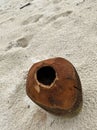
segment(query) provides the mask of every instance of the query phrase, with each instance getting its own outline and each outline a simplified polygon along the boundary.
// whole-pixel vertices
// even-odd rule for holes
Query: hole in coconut
[[[51,85],[55,79],[56,77],[56,73],[54,69],[52,67],[48,66],[43,66],[45,67],[41,67],[37,72],[37,80],[41,83],[45,85]]]

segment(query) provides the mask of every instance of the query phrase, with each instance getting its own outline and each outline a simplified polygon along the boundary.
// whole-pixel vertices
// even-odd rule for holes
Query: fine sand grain
[[[0,130],[97,130],[97,1],[95,0],[4,0],[0,1]],[[73,63],[77,70],[81,80],[83,91],[83,107],[81,112],[76,116],[71,118],[67,117],[60,117],[50,114],[42,109],[36,105],[27,97],[25,89],[26,87],[26,79],[28,71],[33,64],[38,61],[59,56],[67,59]],[[21,7],[30,2],[30,5],[20,9]]]

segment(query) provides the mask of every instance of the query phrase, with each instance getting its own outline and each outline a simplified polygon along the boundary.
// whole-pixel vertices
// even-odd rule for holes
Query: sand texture
[[[97,130],[97,0],[5,0],[5,2],[1,0],[0,5],[0,130]],[[38,61],[50,58],[56,57],[59,56],[68,59],[75,67],[80,77],[82,85],[83,91],[83,106],[81,111],[78,115],[71,118],[67,117],[61,117],[50,114],[41,108],[31,101],[26,94],[25,87],[26,89],[26,79],[28,71],[33,64]],[[32,4],[21,9],[20,8],[28,2]]]

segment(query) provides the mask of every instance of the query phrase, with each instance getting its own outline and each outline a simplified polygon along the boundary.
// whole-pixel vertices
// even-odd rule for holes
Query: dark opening
[[[50,85],[54,80],[56,76],[55,70],[51,67],[50,66],[46,66],[41,68],[37,71],[37,80],[41,83],[45,85]]]

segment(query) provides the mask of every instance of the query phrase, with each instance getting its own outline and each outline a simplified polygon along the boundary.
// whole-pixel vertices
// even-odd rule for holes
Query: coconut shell
[[[71,113],[76,111],[77,110],[78,110],[82,103],[82,89],[80,80],[76,70],[72,64],[70,62],[63,58],[58,57],[56,58],[49,59],[33,64],[28,73],[27,81],[26,86],[26,90],[27,94],[31,99],[31,100],[44,109],[50,112],[55,114],[59,114],[63,115],[67,113]]]

